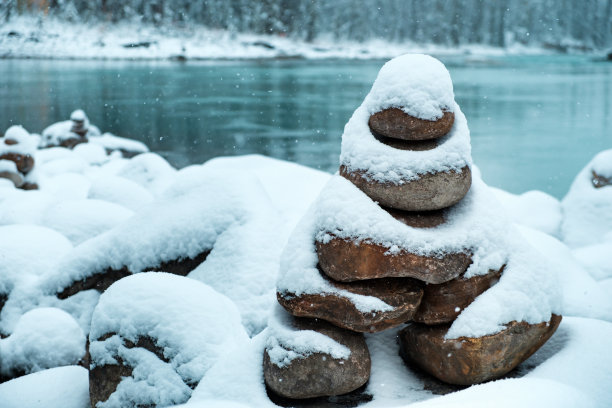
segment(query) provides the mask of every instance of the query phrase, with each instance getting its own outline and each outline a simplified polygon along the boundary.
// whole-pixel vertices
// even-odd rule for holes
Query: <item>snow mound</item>
[[[526,192],[520,195],[512,194],[503,190],[491,187],[497,198],[502,204],[504,208],[513,221],[519,224],[536,229],[553,236],[559,236],[562,217],[561,203],[557,199],[546,193],[535,190]]]
[[[396,149],[381,142],[373,136],[368,124],[370,113],[367,107],[367,96],[365,101],[354,113],[345,127],[342,140],[340,163],[352,171],[363,171],[366,179],[384,183],[402,184],[407,181],[418,179],[420,175],[430,173],[458,171],[467,166],[472,167],[470,139],[470,135],[466,119],[457,104],[453,102],[452,107],[455,114],[455,121],[450,132],[439,139],[438,146],[430,150],[416,151]]]
[[[581,247],[571,252],[576,259],[587,271],[597,281],[612,278],[612,240],[608,240],[603,243]]]
[[[100,200],[90,199],[84,199],[80,200],[67,200],[59,202],[47,208],[43,216],[42,224],[61,233],[69,239],[75,246],[108,230],[122,223],[133,215],[132,211],[120,205]]]
[[[103,135],[96,137],[92,137],[89,141],[90,144],[94,144],[103,148],[106,152],[117,151],[134,154],[146,153],[149,152],[149,148],[143,143],[138,141],[117,136],[110,133],[104,133]]]
[[[7,195],[4,199],[0,199],[0,225],[21,224],[41,224],[44,212],[47,208],[57,201],[55,197],[48,193],[40,191],[30,191],[14,190],[11,194]]]
[[[79,366],[69,366],[50,369],[25,376],[0,384],[0,399],[3,408],[90,408],[89,393],[89,382],[87,369]]]
[[[91,165],[99,165],[104,163],[109,160],[108,156],[105,149],[101,146],[94,143],[91,142],[87,143],[81,143],[74,147],[73,151],[75,155],[81,158]]]
[[[50,368],[75,364],[85,355],[85,336],[78,324],[68,313],[56,308],[38,308],[25,313],[19,320],[11,336],[0,341],[0,368],[3,375],[8,376],[13,375],[28,374]]]
[[[15,162],[9,160],[5,160],[3,159],[1,160],[0,161],[0,172],[2,172],[17,173],[18,171]]]
[[[49,177],[43,177],[39,184],[39,191],[41,191],[52,195],[59,201],[85,199],[91,184],[88,178],[81,174],[72,172],[65,172]]]
[[[164,273],[144,273],[125,278],[112,285],[101,297],[92,317],[90,340],[91,368],[117,363],[121,360],[133,368],[132,376],[123,378],[115,391],[106,402],[100,403],[99,407],[120,407],[132,404],[151,404],[163,406],[185,402],[191,393],[190,387],[196,384],[219,357],[238,344],[243,344],[249,339],[241,324],[239,312],[231,301],[208,286],[190,279]],[[128,347],[126,341],[136,344],[144,337],[152,339],[156,347],[162,351],[163,356],[156,356],[154,352],[141,347]]]
[[[214,404],[219,400],[230,401],[238,407],[242,404],[251,407],[271,408],[278,407],[269,400],[263,378],[263,372],[262,357],[269,334],[267,329],[251,339],[245,344],[241,344],[233,349],[229,350],[220,357],[213,367],[209,369],[194,391],[191,398],[185,408],[198,408],[202,406],[211,407],[218,407]],[[240,370],[235,369],[240,366]]]
[[[154,200],[153,195],[146,189],[140,185],[130,180],[116,176],[103,176],[96,179],[92,182],[87,194],[87,198],[102,200],[117,204],[125,207],[133,211],[135,211],[144,205],[150,203]]]
[[[77,109],[71,113],[70,118],[71,121],[75,121],[86,122],[88,125],[88,119],[84,111],[80,109]]]
[[[321,333],[311,330],[299,330],[293,327],[291,320],[292,316],[284,310],[281,306],[276,304],[268,322],[269,334],[266,345],[266,350],[272,363],[282,368],[288,366],[294,359],[303,359],[313,354],[318,353],[327,354],[336,359],[348,359],[351,353],[349,348],[337,342],[331,338]]]
[[[385,63],[379,72],[371,90],[364,100],[364,105],[369,115],[373,114],[387,108],[400,108],[409,115],[426,120],[435,120],[441,118],[444,110],[453,112],[457,107],[454,102],[453,84],[449,73],[445,66],[438,60],[428,55],[420,54],[406,54],[395,58]]]
[[[593,279],[573,255],[571,249],[560,241],[539,231],[533,230],[522,226],[521,231],[529,243],[535,247],[548,261],[556,271],[562,290],[562,315],[567,316],[573,316],[586,317],[612,321],[612,299],[598,282]]]
[[[6,143],[0,143],[0,155],[11,153],[34,156],[38,141],[37,137],[29,134],[26,129],[19,125],[15,125],[10,127],[9,127],[5,133],[3,141]],[[6,144],[10,140],[15,144]]]
[[[58,122],[51,125],[44,129],[42,133],[42,137],[40,143],[40,147],[49,147],[58,146],[64,141],[70,139],[80,139],[81,137],[75,132],[80,131],[76,126],[85,131],[87,137],[93,137],[100,136],[100,132],[98,128],[90,123],[90,122],[84,111],[78,109],[73,111],[70,117],[70,120]]]
[[[130,180],[140,185],[148,190],[154,195],[159,195],[168,187],[173,183],[176,171],[167,161],[160,156],[154,153],[143,153],[131,159],[120,169],[116,175]]]
[[[612,180],[612,149],[599,152],[579,173],[562,201],[563,219],[561,227],[561,235],[565,243],[572,248],[593,244],[600,242],[604,235],[612,231],[612,184],[596,188],[594,184],[594,173]]]

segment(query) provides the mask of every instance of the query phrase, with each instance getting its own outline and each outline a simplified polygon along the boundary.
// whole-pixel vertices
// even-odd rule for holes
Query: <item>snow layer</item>
[[[0,140],[0,155],[7,153],[14,153],[24,155],[29,155],[33,156],[38,143],[37,137],[30,135],[28,131],[20,125],[15,125],[8,128],[5,133],[3,140]],[[1,143],[7,140],[11,140],[17,142],[16,144],[10,144]]]
[[[126,162],[116,174],[134,182],[149,190],[152,194],[156,195],[160,194],[173,183],[176,170],[164,159],[160,156],[154,153],[145,153],[137,156]]]
[[[143,143],[138,141],[117,136],[113,134],[109,133],[105,133],[100,136],[96,137],[92,137],[89,141],[91,143],[102,147],[110,151],[119,150],[123,150],[128,152],[137,153],[145,153],[149,152],[148,147]]]
[[[90,408],[89,393],[89,382],[87,369],[79,366],[64,367],[54,368],[25,376],[0,384],[0,400],[2,408]]]
[[[592,181],[593,172],[604,177],[612,178],[612,149],[600,152],[584,167],[576,177],[569,191],[562,201],[563,219],[561,230],[563,241],[570,247],[574,248],[600,242],[604,235],[612,230],[612,186],[606,186],[599,188],[595,188]]]
[[[576,259],[596,281],[612,278],[612,240],[608,240],[599,244],[582,247],[575,249],[572,253]]]
[[[23,373],[28,374],[50,368],[76,364],[85,354],[85,336],[78,324],[68,313],[56,308],[38,308],[25,313],[19,320],[11,336],[0,341],[0,372],[6,376]]]
[[[130,276],[115,283],[102,295],[93,315],[90,336],[90,350],[93,366],[117,363],[114,357],[119,357],[134,368],[132,377],[124,378],[110,398],[98,407],[121,407],[132,401],[137,404],[154,404],[163,406],[186,401],[191,393],[190,384],[196,384],[219,357],[237,345],[247,341],[248,337],[241,324],[239,312],[231,301],[208,286],[190,279],[169,274],[152,272]],[[163,362],[149,351],[138,347],[128,348],[122,341],[127,340],[136,343],[143,336],[151,337],[162,350],[169,363]],[[98,340],[107,333],[116,333],[104,341]]]
[[[539,230],[547,234],[558,237],[560,233],[560,228],[562,217],[561,203],[557,199],[546,193],[535,190],[526,192],[520,195],[516,195],[503,190],[491,187],[491,189],[506,211],[511,218],[516,223]]]
[[[409,115],[426,120],[436,120],[442,117],[444,111],[453,111],[456,106],[454,102],[453,84],[449,73],[445,66],[438,60],[428,55],[420,54],[406,54],[401,56],[394,58],[383,65],[369,93],[366,97],[363,104],[370,115],[388,108],[400,108]]]
[[[318,353],[328,354],[336,359],[348,359],[350,356],[350,349],[327,336],[312,330],[299,330],[292,326],[291,320],[292,316],[279,305],[276,304],[268,322],[269,336],[266,343],[266,352],[270,358],[271,362],[279,367],[287,367],[294,359],[303,359],[313,354]]]
[[[3,160],[5,159],[1,160],[0,161],[0,172],[18,173],[17,172],[17,168],[15,162],[8,160]]]
[[[117,176],[101,176],[92,182],[87,194],[87,198],[102,200],[117,204],[135,211],[144,205],[152,202],[154,198],[152,194],[146,189],[133,181]]]
[[[370,113],[367,96],[365,101],[354,113],[345,127],[342,140],[340,163],[352,171],[363,171],[365,179],[385,183],[402,184],[408,181],[418,179],[420,175],[430,173],[458,171],[464,167],[472,165],[469,129],[467,125],[467,121],[457,104],[453,102],[451,109],[455,114],[455,120],[450,133],[439,139],[438,146],[434,149],[422,151],[400,150],[382,143],[372,135],[368,123]]]

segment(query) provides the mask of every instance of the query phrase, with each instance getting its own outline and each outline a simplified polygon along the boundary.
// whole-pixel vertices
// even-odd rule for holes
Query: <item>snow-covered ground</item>
[[[263,384],[262,354],[271,330],[266,323],[276,304],[275,287],[282,252],[290,234],[333,175],[262,156],[224,157],[177,171],[156,153],[144,153],[129,159],[106,153],[97,143],[80,144],[74,150],[58,147],[33,151],[38,192],[18,190],[10,180],[0,179],[0,291],[7,299],[0,316],[0,373],[6,378],[17,377],[0,385],[0,407],[89,407],[88,371],[78,365],[85,353],[85,337],[89,335],[90,351],[96,361],[120,358],[134,363],[133,380],[123,383],[115,402],[137,395],[147,401],[187,401],[185,407],[273,407]],[[561,285],[563,322],[551,341],[518,368],[518,377],[489,382],[439,397],[427,390],[424,380],[399,359],[394,329],[366,336],[372,359],[372,372],[366,391],[374,398],[363,407],[503,406],[540,407],[609,407],[612,403],[612,355],[609,350],[612,333],[612,184],[595,188],[591,179],[593,172],[604,179],[612,177],[612,150],[599,153],[578,176],[562,202],[537,190],[519,196],[478,184],[498,199],[524,240],[538,250],[539,261],[549,263]],[[193,257],[204,250],[211,250],[206,260],[186,277],[148,273],[125,277],[102,295],[90,288],[62,300],[55,295],[68,285],[105,268],[127,268],[132,272],[183,256]],[[119,337],[135,343],[143,332],[164,345],[165,362],[143,349],[123,347]],[[193,391],[182,382],[199,383]]]
[[[537,48],[532,48],[517,44],[503,48],[499,48],[475,44],[452,47],[430,44],[396,43],[380,40],[372,40],[361,43],[320,38],[313,42],[306,42],[278,36],[243,34],[197,27],[189,29],[178,27],[164,29],[138,23],[96,24],[72,23],[51,18],[41,19],[23,16],[14,18],[0,27],[0,58],[105,59],[195,59],[248,59],[271,58],[307,58],[311,59],[338,58],[360,59],[389,58],[409,52],[425,52],[433,54],[484,54],[488,55],[549,53],[553,51]]]

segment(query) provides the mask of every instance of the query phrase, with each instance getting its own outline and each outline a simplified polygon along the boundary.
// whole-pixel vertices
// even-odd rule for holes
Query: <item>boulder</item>
[[[370,367],[371,363],[368,348],[363,335],[339,328],[325,322],[317,320],[293,318],[293,326],[298,330],[313,330],[330,338],[350,350],[349,358],[336,358],[328,353],[319,351],[308,355],[295,358],[286,364],[277,365],[271,360],[269,347],[264,351],[263,366],[265,383],[273,392],[285,398],[302,399],[345,394],[357,389],[366,383],[370,376]]]
[[[422,174],[416,180],[406,180],[403,184],[383,183],[365,178],[363,171],[350,171],[344,166],[340,166],[340,175],[347,179],[380,205],[397,209],[409,211],[424,211],[437,210],[449,207],[460,201],[469,191],[471,184],[471,170],[467,165],[459,171],[453,171]]]
[[[119,269],[108,268],[101,272],[91,274],[87,277],[81,280],[76,281],[59,291],[57,295],[59,299],[65,299],[78,293],[85,290],[94,289],[100,292],[104,292],[107,288],[115,282],[123,278],[138,272],[167,272],[176,275],[185,276],[206,260],[206,259],[211,250],[207,250],[193,258],[183,258],[162,262],[158,265],[145,268],[141,271],[130,271],[127,266]]]
[[[317,318],[325,320],[343,328],[358,332],[376,332],[397,326],[411,319],[419,305],[422,297],[422,289],[420,283],[408,278],[388,278],[346,283],[335,282],[328,279],[329,283],[336,289],[340,291],[345,291],[355,294],[375,297],[389,305],[393,309],[384,311],[361,311],[350,297],[341,293],[299,294],[277,292],[277,301],[290,313],[295,316]]]
[[[328,276],[336,281],[347,282],[362,280],[385,278],[414,278],[427,283],[439,284],[450,281],[465,272],[472,261],[471,254],[462,252],[446,254],[440,257],[419,255],[403,250],[391,253],[389,248],[384,245],[362,241],[357,242],[332,236],[326,243],[316,242],[316,249],[321,269]]]
[[[552,315],[550,321],[536,324],[513,321],[507,324],[505,329],[497,333],[476,338],[462,337],[455,339],[444,339],[450,325],[427,326],[415,323],[410,324],[399,333],[400,347],[400,354],[408,363],[415,364],[425,371],[442,381],[452,384],[463,385],[471,385],[498,378],[506,374],[534,353],[553,335],[560,323],[562,316]]]
[[[439,284],[429,284],[424,286],[424,294],[420,305],[416,313],[413,317],[413,321],[430,325],[432,325],[452,322],[475,298],[498,282],[501,276],[504,267],[498,270],[491,270],[488,274],[475,276],[467,279],[462,276],[445,283]]]
[[[34,160],[32,156],[28,154],[21,154],[12,152],[8,152],[0,155],[0,160],[6,160],[14,162],[17,167],[17,170],[21,173],[25,175],[33,169],[34,165]]]
[[[398,108],[388,108],[370,116],[368,124],[372,131],[383,136],[405,140],[426,140],[435,139],[445,135],[451,130],[454,122],[454,113],[446,111],[440,119],[434,121],[421,119],[410,115]]]

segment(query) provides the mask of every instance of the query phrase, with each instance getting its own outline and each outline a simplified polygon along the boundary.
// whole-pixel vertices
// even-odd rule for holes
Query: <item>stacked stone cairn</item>
[[[264,378],[269,389],[283,397],[299,399],[343,394],[362,387],[369,379],[370,361],[367,345],[360,333],[377,332],[409,323],[399,334],[400,353],[410,366],[416,366],[445,383],[464,385],[474,384],[503,376],[536,351],[555,331],[562,317],[552,314],[550,321],[535,324],[513,321],[498,333],[476,337],[445,338],[453,321],[480,295],[498,282],[506,266],[503,260],[492,269],[486,268],[483,273],[467,274],[478,248],[469,243],[464,246],[443,245],[435,250],[428,250],[436,236],[450,223],[462,225],[460,233],[469,236],[470,223],[462,219],[474,200],[465,198],[472,185],[472,177],[469,132],[465,117],[455,102],[449,73],[439,61],[424,55],[404,55],[385,64],[364,103],[354,114],[344,130],[339,175],[333,177],[292,235],[282,258],[276,298],[284,309],[277,312],[270,325],[271,334],[264,355]],[[308,343],[306,330],[317,332],[348,348],[359,359],[344,358],[315,342]],[[406,227],[417,237],[416,245],[396,245]],[[388,224],[401,234],[381,238],[381,232]],[[359,212],[367,208],[372,212],[364,215]]]
[[[0,177],[12,181],[15,187],[27,190],[36,189],[37,185],[28,179],[28,174],[30,174],[34,167],[34,152],[36,148],[36,137],[31,135],[22,126],[11,126],[6,132],[3,138],[0,138]]]

